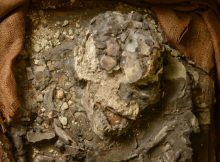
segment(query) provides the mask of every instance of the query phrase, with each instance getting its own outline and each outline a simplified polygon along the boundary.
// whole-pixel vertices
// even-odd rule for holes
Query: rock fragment
[[[51,157],[44,155],[38,155],[34,158],[33,162],[54,162],[54,158],[52,157]]]
[[[64,111],[68,109],[69,107],[67,103],[65,102],[64,102],[61,107],[61,110]]]
[[[25,147],[24,142],[24,137],[26,133],[26,127],[21,126],[17,125],[16,124],[16,128],[12,127],[10,130],[11,138],[13,142],[14,146],[14,148],[16,151],[15,150],[14,155],[16,155],[17,159],[15,159],[19,161],[19,162],[23,160],[25,162],[26,157],[25,156],[26,151],[24,145]]]
[[[100,49],[105,49],[106,48],[106,44],[103,42],[99,41],[98,40],[95,44],[96,47]]]
[[[56,123],[54,121],[54,125],[53,123],[54,127],[54,129],[57,135],[63,140],[65,141],[63,142],[70,143],[68,142],[73,142],[73,140],[62,128],[58,127]]]
[[[27,140],[32,143],[40,142],[41,141],[46,140],[50,140],[54,138],[55,138],[55,133],[51,131],[52,132],[41,132],[43,133],[39,132],[35,132],[32,130],[31,130],[27,132]]]
[[[42,124],[43,122],[43,121],[42,117],[38,116],[36,119],[36,121],[38,124]]]
[[[42,102],[43,100],[43,96],[44,95],[40,94],[38,95],[36,100],[38,101],[36,102]]]
[[[106,48],[107,55],[116,57],[119,56],[120,48],[120,47],[115,39],[109,39],[111,40],[107,41],[107,50]]]
[[[56,86],[53,86],[48,89],[47,90],[45,93],[44,98],[44,103],[43,101],[44,106],[48,112],[48,110],[50,110],[54,109],[53,95],[55,87]]]
[[[68,124],[68,121],[66,117],[64,117],[60,116],[59,119],[62,125],[65,126]]]
[[[103,68],[108,71],[112,70],[116,65],[117,63],[117,61],[113,58],[109,56],[103,56],[100,61],[100,63],[102,67]]]
[[[27,67],[26,69],[27,73],[27,79],[30,80],[34,79],[34,75],[32,70],[31,67]]]
[[[143,19],[143,15],[139,14],[141,13],[136,12],[132,12],[131,14],[131,18],[136,21],[142,21]]]
[[[69,21],[67,20],[65,20],[62,25],[64,27],[68,25],[69,23]]]
[[[123,43],[124,43],[128,36],[128,32],[123,32],[125,33],[122,33],[120,38]]]
[[[59,99],[63,99],[64,97],[64,91],[60,89],[56,91],[56,98]]]
[[[41,49],[40,45],[36,44],[33,46],[33,50],[38,53],[39,51],[40,53]]]
[[[51,76],[49,71],[46,67],[46,65],[41,66],[40,64],[40,66],[36,66],[33,70],[34,76],[34,80],[36,88],[42,90],[49,84],[50,76]]]

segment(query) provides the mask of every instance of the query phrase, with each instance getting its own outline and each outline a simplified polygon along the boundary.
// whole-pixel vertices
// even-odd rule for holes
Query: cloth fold
[[[213,9],[208,6],[201,6],[197,5],[196,7],[191,10],[186,6],[180,10],[180,6],[170,8],[161,6],[153,7],[153,9],[170,43],[178,49],[186,56],[196,63],[195,64],[207,72],[211,74],[212,72],[216,70],[217,76],[220,81],[220,63],[219,61],[220,53],[219,49],[220,45],[219,43],[220,39],[219,35],[220,33],[220,28],[219,19],[217,13]]]
[[[218,5],[220,1],[202,0],[168,0],[164,1],[160,0],[144,0],[146,3],[150,3],[153,7],[153,11],[155,12],[156,16],[166,35],[171,44],[183,53],[188,58],[195,62],[195,64],[210,74],[216,73],[218,83],[218,87],[220,87],[220,22],[218,10]]]
[[[214,72],[215,68],[215,63],[216,63],[216,67],[220,66],[220,62],[216,62],[214,57],[220,55],[217,50],[214,46],[218,40],[218,35],[220,35],[216,29],[219,24],[214,25],[216,26],[211,25],[214,20],[218,22],[218,18],[210,8],[200,11],[200,7],[196,10],[190,11],[179,11],[174,8],[170,9],[171,8],[159,7],[154,7],[153,10],[155,12],[158,19],[167,37],[171,44],[183,53],[188,58],[195,62],[195,64],[204,70],[208,73]],[[217,71],[217,76],[220,76],[220,71]]]
[[[12,69],[14,59],[18,54],[22,48],[24,40],[25,24],[25,14],[27,2],[26,0],[0,0],[0,123],[4,131],[3,122],[9,122],[14,115],[16,110],[19,106],[19,101],[16,92],[16,84]]]

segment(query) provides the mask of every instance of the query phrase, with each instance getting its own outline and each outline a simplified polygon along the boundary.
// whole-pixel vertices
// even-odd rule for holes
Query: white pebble
[[[69,23],[69,21],[67,20],[65,20],[62,25],[64,27],[68,25]]]
[[[68,122],[66,117],[59,117],[59,119],[62,125],[65,126],[66,126]]]
[[[65,98],[64,97],[64,93],[63,90],[58,90],[56,94],[56,98],[61,99]]]
[[[65,102],[64,102],[61,107],[62,112],[63,111],[68,109],[69,108],[67,103]]]

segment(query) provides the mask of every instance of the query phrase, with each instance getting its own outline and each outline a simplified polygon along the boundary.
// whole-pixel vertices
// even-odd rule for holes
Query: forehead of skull
[[[89,31],[91,36],[92,42],[90,39],[87,47],[90,48],[86,51],[92,51],[91,48],[95,50],[96,57],[102,69],[110,73],[114,70],[116,71],[122,69],[127,77],[127,82],[133,82],[145,77],[150,74],[154,74],[149,72],[153,70],[152,63],[153,65],[157,61],[160,56],[162,49],[160,46],[162,43],[158,41],[159,35],[155,33],[159,33],[153,26],[155,26],[155,22],[151,20],[144,18],[145,16],[135,12],[128,14],[122,14],[118,12],[107,12],[103,14],[100,14],[92,19],[89,27]],[[146,24],[148,24],[149,28],[146,28]],[[89,56],[92,53],[88,53]],[[94,44],[94,47],[91,45]]]

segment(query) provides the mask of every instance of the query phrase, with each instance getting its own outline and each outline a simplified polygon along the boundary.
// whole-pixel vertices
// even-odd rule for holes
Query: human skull
[[[106,12],[95,17],[91,20],[85,44],[80,46],[75,51],[76,60],[75,67],[76,72],[79,78],[87,82],[82,100],[82,103],[86,109],[89,118],[92,124],[94,132],[102,138],[106,136],[114,134],[119,135],[129,127],[129,122],[136,119],[144,109],[146,109],[154,105],[159,102],[161,96],[160,81],[162,70],[163,59],[162,54],[164,51],[163,45],[164,39],[156,24],[152,19],[150,14],[142,15],[136,12],[132,12],[128,14],[124,14],[117,12]]]

